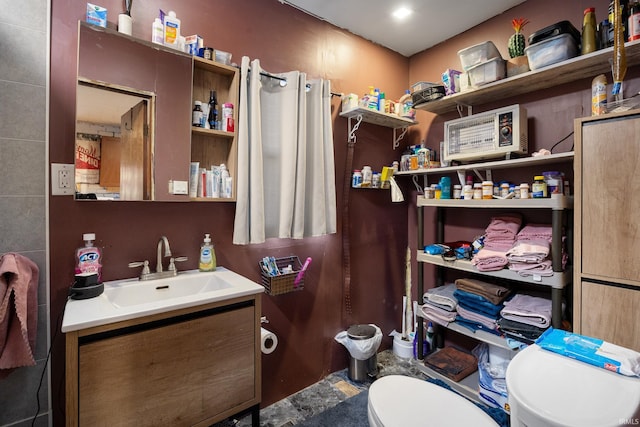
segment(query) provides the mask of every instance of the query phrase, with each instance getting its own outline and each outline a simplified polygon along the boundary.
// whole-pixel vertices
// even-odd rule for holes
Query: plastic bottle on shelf
[[[155,18],[155,19],[152,25],[152,37],[151,41],[156,44],[164,44],[164,26],[160,18]]]
[[[595,8],[591,7],[584,10],[582,33],[581,54],[586,54],[592,52],[596,50],[596,25]]]
[[[102,255],[100,249],[94,246],[95,237],[95,233],[83,233],[84,246],[76,250],[76,263],[75,274],[97,274],[99,284],[101,281],[101,267],[102,269],[101,260]]]
[[[607,79],[604,74],[600,74],[593,79],[592,84],[592,111],[591,109],[592,116],[600,115],[606,113],[607,93]]]
[[[441,177],[439,184],[441,189],[441,194],[440,198],[443,199],[451,199],[451,179],[448,177]]]
[[[636,1],[631,6],[629,10],[628,17],[628,26],[627,24],[628,32],[628,41],[640,39],[640,2]]]
[[[194,108],[192,112],[192,126],[197,127],[201,127],[202,125],[202,116],[203,114],[200,101],[195,101],[194,104]]]
[[[219,128],[218,115],[218,109],[217,94],[215,90],[210,90],[210,99],[208,105],[209,108],[208,121],[210,128],[211,129],[215,130]]]
[[[426,341],[428,346],[428,350],[426,350],[430,353],[434,351],[435,351],[435,342],[434,338],[435,338],[433,323],[429,320],[426,333]]]
[[[169,13],[164,16],[163,28],[164,40],[164,45],[179,49],[180,24],[180,20],[176,17],[176,13],[173,11],[169,11]]]
[[[404,95],[399,99],[398,104],[401,106],[398,110],[401,117],[413,119],[415,118],[415,111],[413,108],[412,97],[409,90],[407,88]]]
[[[210,234],[206,234],[200,249],[199,270],[203,272],[213,271],[216,270],[216,258],[214,248],[211,242]]]

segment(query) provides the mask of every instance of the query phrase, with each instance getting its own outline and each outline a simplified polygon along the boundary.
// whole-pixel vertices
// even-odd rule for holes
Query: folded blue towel
[[[483,296],[464,291],[457,289],[454,294],[458,301],[458,303],[467,309],[497,317],[503,307],[503,304],[495,305]]]

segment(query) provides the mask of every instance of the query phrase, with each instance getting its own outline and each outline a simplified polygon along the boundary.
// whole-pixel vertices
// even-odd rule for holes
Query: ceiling
[[[278,0],[282,3],[292,6],[318,18],[408,57],[431,47],[471,28],[525,1],[523,0],[348,0]],[[391,12],[402,5],[414,11],[402,23],[391,16]]]

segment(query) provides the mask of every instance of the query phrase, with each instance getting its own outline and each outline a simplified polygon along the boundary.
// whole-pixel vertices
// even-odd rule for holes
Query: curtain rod
[[[282,83],[279,84],[284,87],[287,83],[287,79],[283,77],[273,75],[269,73],[262,71],[261,71],[259,75],[278,80]],[[341,93],[330,92],[331,96],[336,96],[341,97],[344,95]],[[309,83],[307,83],[306,86],[307,90],[311,87]],[[251,72],[251,68],[249,68],[247,72]]]

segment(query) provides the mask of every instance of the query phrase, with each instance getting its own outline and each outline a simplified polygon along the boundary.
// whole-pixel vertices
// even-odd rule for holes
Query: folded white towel
[[[549,257],[550,245],[548,241],[539,239],[530,241],[517,241],[511,249],[506,253],[507,259],[511,262],[538,263]]]
[[[458,303],[457,299],[453,295],[456,289],[456,285],[453,283],[452,283],[437,287],[427,290],[423,296],[423,302],[431,302],[440,306],[445,306],[441,308],[448,308],[450,312],[455,310]]]
[[[503,318],[543,328],[549,327],[551,323],[552,309],[552,302],[548,299],[522,294],[516,294],[511,300],[503,302],[505,307],[500,312]]]

